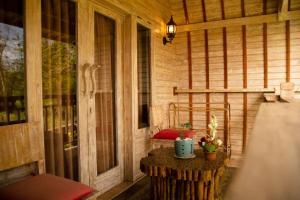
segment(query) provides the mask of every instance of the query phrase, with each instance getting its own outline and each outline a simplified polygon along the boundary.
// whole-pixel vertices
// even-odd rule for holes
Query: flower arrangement
[[[200,139],[199,143],[200,147],[204,150],[204,152],[212,153],[217,151],[217,150],[223,143],[221,139],[217,138],[217,130],[218,124],[216,116],[214,114],[211,116],[211,120],[209,125],[208,126],[210,130],[205,136]]]

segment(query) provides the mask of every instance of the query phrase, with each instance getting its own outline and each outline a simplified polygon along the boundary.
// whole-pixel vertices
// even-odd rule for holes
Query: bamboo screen
[[[24,23],[23,12],[24,8],[23,4],[23,0],[12,0],[10,1],[0,0],[0,125],[5,125],[25,122],[26,118],[25,105],[25,86],[24,43]]]
[[[76,5],[73,1],[65,0],[42,0],[42,64],[43,98],[44,129],[46,169],[46,172],[78,181],[78,155],[76,97],[76,62],[77,58],[76,51],[76,36],[75,32],[76,24]]]
[[[97,86],[95,98],[96,114],[96,131],[97,165],[97,173],[99,174],[107,171],[117,165],[116,138],[115,104],[115,21],[98,13],[95,13],[95,63],[101,65],[101,68],[97,71],[96,80]]]
[[[137,27],[137,57],[138,79],[138,128],[142,128],[150,126],[149,125],[149,109],[151,102],[151,91],[150,82],[151,84],[150,75],[150,30],[138,24]]]

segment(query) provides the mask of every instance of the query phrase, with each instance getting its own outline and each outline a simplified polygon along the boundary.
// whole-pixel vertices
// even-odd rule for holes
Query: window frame
[[[149,33],[149,44],[148,57],[149,63],[147,67],[148,67],[149,75],[148,74],[149,82],[149,92],[150,90],[148,99],[149,97],[148,112],[148,122],[146,125],[142,126],[140,126],[139,109],[140,105],[139,104],[139,76],[138,57],[138,45],[136,47],[136,69],[137,77],[136,82],[137,88],[136,92],[137,96],[137,127],[138,129],[142,129],[149,128],[151,125],[151,117],[150,119],[151,114],[152,100],[152,87],[153,89],[152,82],[152,77],[153,71],[152,73],[153,67],[153,38],[152,34],[153,34],[152,30],[150,26],[145,24],[143,21],[139,20],[137,20],[136,27],[136,44],[138,44],[138,25],[146,29]]]
[[[0,127],[3,127],[13,125],[24,124],[28,122],[28,97],[27,93],[28,91],[27,82],[28,77],[27,66],[27,47],[26,43],[27,27],[28,24],[26,23],[27,19],[27,15],[26,10],[27,4],[26,0],[22,0],[23,7],[22,10],[22,18],[23,40],[23,58],[24,72],[23,70],[24,76],[23,75],[24,81],[24,92],[23,90],[24,98],[23,102],[24,104],[24,115],[25,119],[21,120],[22,119],[15,121],[8,121],[9,117],[6,122],[0,122]],[[6,115],[10,115],[8,106],[5,111]],[[11,24],[6,24],[9,25]]]

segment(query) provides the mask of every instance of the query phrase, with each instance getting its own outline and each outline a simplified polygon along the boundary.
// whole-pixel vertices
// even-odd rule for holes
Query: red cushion
[[[9,185],[0,189],[0,199],[3,200],[78,200],[94,191],[93,189],[87,186],[77,182],[63,178],[47,174],[43,174],[29,178],[19,182]]]
[[[195,131],[191,130],[187,130],[173,129],[165,129],[160,131],[152,137],[155,139],[162,139],[175,140],[178,136],[179,138],[179,133],[184,133],[186,138],[191,138],[195,135]]]

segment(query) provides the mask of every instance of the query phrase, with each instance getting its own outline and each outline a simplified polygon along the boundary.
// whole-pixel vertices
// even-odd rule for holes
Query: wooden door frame
[[[80,142],[80,171],[81,181],[97,189],[102,193],[108,188],[104,186],[105,180],[110,178],[117,183],[121,183],[124,179],[123,166],[124,159],[123,150],[123,117],[123,54],[123,13],[113,9],[106,4],[104,5],[97,1],[90,1],[86,2],[80,1],[78,7],[78,64],[79,68],[78,73],[78,92],[79,98],[78,113],[83,113],[78,116],[80,126],[79,130]],[[83,81],[84,73],[81,68],[85,63],[94,64],[94,15],[95,11],[114,20],[116,24],[116,28],[115,32],[116,40],[115,46],[116,51],[115,80],[116,81],[115,88],[116,99],[115,100],[116,114],[117,152],[118,165],[104,173],[97,176],[96,138],[95,100],[95,95],[91,96],[83,93],[84,87]],[[90,83],[87,80],[87,87],[90,87]]]
[[[38,167],[39,173],[45,173],[45,158],[43,120],[43,106],[42,83],[42,33],[41,10],[41,1],[37,0],[26,0],[25,3],[25,42],[26,78],[26,86],[27,108],[27,121],[29,125],[36,124],[38,133],[36,143],[39,154],[37,158],[38,162]]]
[[[135,85],[134,92],[134,96],[136,104],[134,105],[134,109],[135,117],[134,115],[135,125],[135,129],[134,133],[138,135],[143,136],[145,139],[144,148],[148,145],[146,144],[147,142],[150,147],[150,140],[148,140],[150,135],[150,130],[151,124],[150,113],[151,111],[149,110],[149,126],[141,128],[138,127],[138,79],[137,52],[137,46],[136,47],[136,48],[132,50],[135,54],[136,69],[134,69],[135,74],[136,72],[136,77],[133,84]],[[153,94],[152,92],[154,87],[153,86],[153,78],[154,60],[154,36],[153,25],[152,25],[140,18],[137,18],[135,23],[136,34],[134,40],[137,45],[137,43],[137,25],[139,24],[143,26],[148,29],[149,29],[150,33],[150,70],[150,92],[151,90],[150,99],[150,103],[149,108],[152,106],[153,98]],[[140,171],[133,171],[133,180],[137,180],[145,174]],[[134,163],[139,165],[140,158],[134,155],[134,159]],[[139,151],[138,147],[137,146],[134,152]],[[133,143],[137,144],[137,141]],[[137,168],[135,165],[135,169]],[[148,155],[143,155],[146,156]]]
[[[153,83],[153,79],[155,61],[154,56],[154,27],[150,24],[142,19],[137,17],[133,15],[128,15],[125,17],[124,34],[124,81],[125,84],[124,89],[124,103],[127,107],[124,107],[125,115],[124,129],[125,137],[125,162],[124,166],[125,170],[125,180],[130,181],[135,181],[143,175],[142,172],[137,172],[136,169],[140,167],[135,165],[140,161],[136,159],[135,152],[139,150],[136,147],[136,139],[135,135],[142,135],[146,137],[145,135],[149,135],[149,127],[142,128],[138,129],[138,81],[137,58],[137,23],[149,29],[150,31],[150,49],[151,47],[150,67],[151,103],[153,95],[152,93]]]

